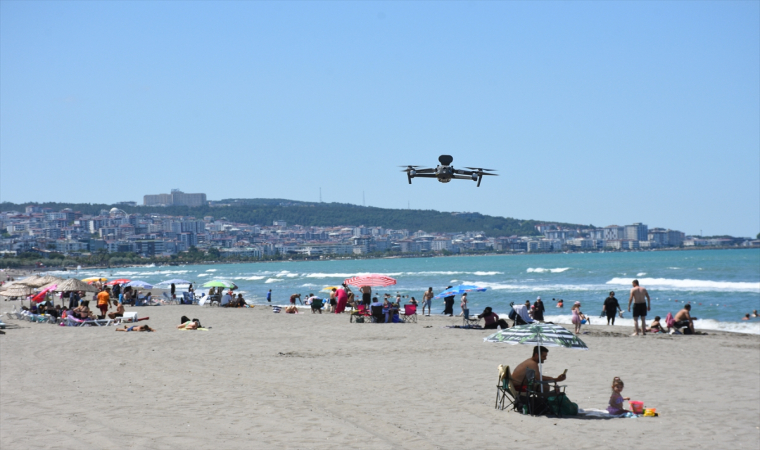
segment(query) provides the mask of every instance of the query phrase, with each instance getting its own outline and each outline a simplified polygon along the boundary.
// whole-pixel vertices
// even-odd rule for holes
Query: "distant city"
[[[0,244],[0,253],[9,256],[32,252],[44,257],[54,253],[77,257],[95,253],[132,253],[148,258],[174,255],[192,250],[215,253],[220,258],[259,258],[277,256],[300,255],[308,257],[327,255],[434,254],[451,254],[475,252],[531,253],[542,252],[621,250],[697,247],[760,247],[760,240],[745,238],[706,238],[685,235],[682,231],[660,228],[649,228],[646,224],[612,225],[601,228],[580,227],[572,228],[552,223],[536,224],[537,236],[489,236],[477,231],[438,233],[421,230],[389,229],[371,225],[319,227],[291,224],[281,221],[265,224],[245,224],[212,217],[171,216],[154,212],[129,214],[118,208],[102,210],[96,215],[88,215],[69,209],[55,210],[29,204],[23,211],[0,211],[0,227],[4,230]],[[196,206],[215,203],[206,201],[206,194],[187,194],[175,189],[169,194],[145,195],[144,206]],[[136,206],[136,202],[120,202],[121,206]]]

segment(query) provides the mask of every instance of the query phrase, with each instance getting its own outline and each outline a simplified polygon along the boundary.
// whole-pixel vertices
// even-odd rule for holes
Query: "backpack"
[[[564,417],[578,416],[578,404],[570,401],[564,393],[562,393],[555,396],[551,396],[547,397],[547,404],[555,416]]]

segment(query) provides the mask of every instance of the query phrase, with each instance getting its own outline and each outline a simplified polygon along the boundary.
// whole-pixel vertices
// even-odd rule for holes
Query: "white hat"
[[[541,300],[541,297],[539,296],[538,295],[537,300]]]

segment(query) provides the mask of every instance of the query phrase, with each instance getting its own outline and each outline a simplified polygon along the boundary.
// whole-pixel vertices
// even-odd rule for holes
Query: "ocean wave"
[[[569,267],[561,268],[542,268],[538,267],[540,268],[528,268],[525,272],[532,273],[561,273],[566,271],[570,269]]]
[[[267,277],[263,276],[236,276],[238,277],[234,277],[231,279],[238,280],[245,280],[252,281],[261,280]]]
[[[205,271],[207,272],[215,272],[219,269],[209,269],[207,270]]]
[[[196,275],[198,277],[205,277],[210,275],[212,275],[207,273],[204,273]]]
[[[724,322],[711,319],[700,319],[694,322],[696,330],[709,330],[753,334],[760,334],[760,322]],[[545,321],[567,325],[571,325],[571,315],[545,315]],[[634,327],[633,319],[629,318],[616,318],[615,327],[621,326],[630,327]],[[597,318],[591,317],[591,325],[606,325],[606,318]],[[500,317],[502,313],[498,313]]]
[[[638,277],[642,277],[646,275],[648,273],[644,272],[640,272],[639,274],[638,272],[636,276]]]
[[[501,272],[492,271],[488,272],[480,271],[476,271],[471,273],[474,275],[479,276],[491,276],[495,275],[504,274]]]
[[[592,285],[567,285],[563,284],[549,285],[536,285],[512,284],[493,282],[471,281],[464,281],[460,284],[474,285],[494,290],[506,290],[526,292],[540,292],[553,291],[557,292],[562,291],[589,291],[598,290],[598,286]]]
[[[264,282],[267,283],[274,283],[283,281],[283,279],[273,278],[269,278]]]
[[[652,278],[642,278],[638,280],[643,287],[653,286],[675,290],[722,291],[747,292],[760,292],[760,282],[739,282],[717,281],[704,280],[682,279]],[[609,285],[615,285],[630,286],[633,279],[616,277],[606,282]]]

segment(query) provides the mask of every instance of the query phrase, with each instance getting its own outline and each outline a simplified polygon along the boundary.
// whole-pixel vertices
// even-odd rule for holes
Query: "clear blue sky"
[[[471,211],[510,217],[604,225],[640,222],[694,233],[752,235],[760,232],[760,7],[758,2],[380,2],[5,2],[0,2],[0,201],[141,202],[143,194],[168,192],[172,188],[206,193],[210,199],[263,197],[318,201],[321,186],[323,200],[361,204],[381,207]],[[500,177],[486,178],[479,189],[469,180],[446,184],[420,179],[410,186],[397,164],[435,165],[440,154],[454,155],[454,166],[476,166],[499,169]]]

